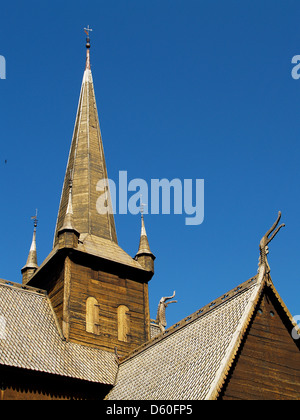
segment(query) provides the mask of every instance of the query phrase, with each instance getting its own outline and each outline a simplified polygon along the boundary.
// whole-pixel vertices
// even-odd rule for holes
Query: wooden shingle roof
[[[99,383],[113,385],[117,371],[117,365],[113,354],[105,351],[65,341],[61,333],[49,299],[44,291],[28,287],[22,287],[18,284],[0,280],[0,308],[1,326],[0,349],[0,365],[16,367]]]
[[[263,268],[257,275],[176,324],[164,333],[158,335],[116,363],[115,355],[105,351],[65,341],[62,335],[49,299],[44,291],[10,282],[0,280],[0,365],[12,366],[105,384],[115,385],[105,399],[113,400],[209,400],[217,398],[231,368],[265,287],[269,288],[294,327],[298,327]]]
[[[257,289],[257,283],[255,279],[238,290],[229,298],[225,298],[222,304],[222,297],[218,302],[214,302],[180,323],[171,328],[163,335],[157,336],[147,345],[142,347],[122,362],[119,368],[117,383],[108,396],[108,399],[169,400],[186,400],[205,399],[209,395],[211,387],[222,364],[241,320],[249,303],[256,293]]]
[[[234,289],[172,327],[163,334],[157,336],[121,361],[115,386],[106,397],[109,400],[209,400],[217,398],[241,344],[263,290],[266,285],[271,289],[293,324],[292,318],[273,285],[264,274],[264,266],[258,275]]]
[[[80,235],[78,247],[76,249],[79,251],[102,258],[109,261],[113,261],[123,265],[135,268],[144,271],[144,269],[141,265],[122,249],[119,245],[112,241],[92,235],[82,234],[84,235]]]

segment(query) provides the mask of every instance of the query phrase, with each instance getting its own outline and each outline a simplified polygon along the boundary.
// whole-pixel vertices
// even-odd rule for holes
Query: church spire
[[[144,246],[145,226],[143,221],[142,241],[136,261],[117,244],[117,237],[111,203],[108,179],[95,97],[90,61],[90,42],[88,37],[87,42],[87,55],[75,124],[64,181],[59,208],[54,241],[54,248],[30,279],[29,285],[41,289],[46,290],[65,340],[111,352],[118,346],[118,354],[125,355],[150,339],[150,322],[148,284],[153,275],[153,256],[148,245],[146,251]]]
[[[26,264],[22,269],[21,271],[22,275],[22,282],[23,284],[27,284],[30,279],[35,272],[38,268],[37,260],[36,241],[37,220],[37,212],[36,210],[36,215],[31,218],[34,220],[34,229],[32,241],[29,253]]]
[[[98,211],[97,204],[99,197],[104,198],[107,208],[111,208],[111,200],[109,188],[106,187],[108,178],[96,102],[90,62],[90,41],[89,34],[91,30],[88,26],[85,30],[87,34],[86,45],[87,54],[86,61],[75,124],[64,183],[61,198],[58,215],[54,240],[54,246],[58,244],[58,235],[64,224],[70,195],[68,175],[72,169],[72,222],[80,234],[98,237],[117,243],[117,238],[113,212]]]

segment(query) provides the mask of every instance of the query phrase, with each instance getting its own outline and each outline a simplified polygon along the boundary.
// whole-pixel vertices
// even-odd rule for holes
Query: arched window
[[[117,310],[118,320],[118,340],[121,341],[125,342],[129,342],[130,328],[130,316],[129,309],[128,307],[124,305],[120,305]]]
[[[97,334],[99,334],[99,305],[97,300],[93,297],[89,297],[86,301],[86,331],[90,333]]]

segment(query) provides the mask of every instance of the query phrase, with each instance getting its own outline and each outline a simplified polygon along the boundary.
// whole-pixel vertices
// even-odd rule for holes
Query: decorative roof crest
[[[280,221],[281,217],[281,212],[279,211],[277,220],[264,236],[262,238],[259,245],[260,252],[259,263],[259,267],[261,267],[264,263],[266,269],[265,273],[268,274],[270,273],[270,267],[267,258],[268,253],[269,255],[269,246],[268,248],[269,243],[273,240],[283,226],[284,228],[286,224],[282,224],[278,227],[277,227]]]
[[[157,312],[156,323],[160,328],[162,333],[165,332],[165,329],[167,325],[166,318],[166,309],[169,304],[173,303],[177,303],[177,300],[172,300],[169,299],[173,299],[175,296],[176,292],[174,291],[173,295],[169,297],[163,297],[161,298],[159,303]],[[171,301],[168,302],[166,301],[169,300]]]

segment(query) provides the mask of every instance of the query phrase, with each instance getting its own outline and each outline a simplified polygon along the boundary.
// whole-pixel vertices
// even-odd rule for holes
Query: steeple
[[[109,188],[101,186],[106,185],[108,178],[96,102],[90,60],[90,45],[89,32],[92,30],[88,27],[86,30],[88,35],[86,42],[86,64],[82,82],[81,90],[73,135],[62,193],[59,209],[54,240],[54,246],[58,244],[58,235],[64,224],[69,202],[69,174],[71,169],[73,174],[72,187],[72,218],[73,225],[79,233],[86,236],[86,234],[96,237],[110,240],[117,244],[117,238],[113,212],[99,212],[97,209],[97,200],[104,194],[105,202],[107,207],[111,208],[111,200]]]
[[[36,210],[36,215],[31,218],[34,220],[34,229],[32,241],[29,253],[26,264],[22,269],[21,271],[22,275],[22,282],[24,285],[27,284],[30,279],[35,272],[38,268],[37,260],[36,241],[37,218],[37,212]]]
[[[66,340],[112,352],[117,348],[118,354],[124,355],[150,339],[150,322],[148,284],[154,273],[154,255],[151,253],[142,216],[142,230],[140,248],[135,260],[118,245],[113,213],[111,209],[111,200],[96,103],[90,61],[90,41],[88,36],[86,46],[86,61],[75,124],[60,203],[57,221],[53,248],[49,255],[30,278],[29,285],[46,290],[58,320],[59,325]]]
[[[151,252],[145,226],[143,211],[141,211],[141,233],[139,247],[138,251],[135,257],[135,258],[143,268],[154,273],[154,263],[155,257],[153,253]]]

